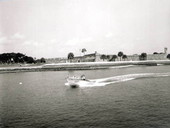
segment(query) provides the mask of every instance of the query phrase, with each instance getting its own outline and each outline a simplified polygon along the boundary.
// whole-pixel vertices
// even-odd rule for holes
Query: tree
[[[168,53],[167,58],[170,59],[170,54],[169,55]]]
[[[46,63],[45,57],[44,59],[43,56],[40,60],[41,63]]]
[[[120,58],[120,62],[123,55],[123,52],[119,51],[121,52],[118,52],[118,57]]]
[[[35,60],[31,57],[26,56],[22,59],[27,63],[35,63]]]
[[[110,57],[108,54],[106,57],[109,61]]]
[[[147,53],[141,53],[141,55],[139,57],[140,60],[146,60],[147,58]]]
[[[113,55],[111,59],[109,60],[111,61],[115,61],[117,59],[117,55]]]
[[[122,58],[123,60],[127,59],[127,55],[123,55]]]
[[[85,56],[85,52],[87,52],[87,51],[84,47],[81,51]]]
[[[44,59],[43,57],[40,59],[38,59],[34,62],[37,63],[46,63],[45,57]]]
[[[103,54],[104,55],[101,55],[100,59],[103,59],[103,62],[106,58],[107,60],[107,56]]]
[[[156,52],[152,53],[155,54],[159,54]]]
[[[70,60],[70,63],[71,61],[74,57],[74,55],[71,51],[68,55],[68,60]]]
[[[25,63],[23,62],[28,63],[33,63],[36,61],[31,57],[29,57],[21,53],[2,53],[4,54],[0,54],[0,63]]]

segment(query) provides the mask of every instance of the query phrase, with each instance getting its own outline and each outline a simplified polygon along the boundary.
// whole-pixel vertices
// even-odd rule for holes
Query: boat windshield
[[[82,75],[81,78],[82,80],[86,80],[85,75]]]
[[[80,75],[82,76],[76,76],[68,77],[68,79],[77,80],[86,80],[86,79],[85,75]]]

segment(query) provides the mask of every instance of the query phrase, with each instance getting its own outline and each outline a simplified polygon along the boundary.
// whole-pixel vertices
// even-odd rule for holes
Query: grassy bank
[[[0,66],[0,73],[17,72],[27,72],[44,71],[55,71],[72,70],[89,70],[100,69],[104,69],[112,67],[121,66],[136,65],[149,66],[166,65],[170,65],[170,60],[149,60],[147,61],[126,61],[108,62],[92,62],[74,63],[63,63],[53,64],[35,65],[14,65],[8,66],[10,65],[4,66]]]
[[[148,61],[125,61],[109,62],[92,62],[76,63],[71,63],[55,64],[47,64],[42,67],[42,68],[47,69],[55,68],[56,69],[80,69],[78,68],[83,69],[88,69],[103,68],[108,68],[114,66],[120,66],[133,65],[137,65],[152,66],[156,66],[160,64],[166,65],[170,65],[170,61],[168,60],[152,60]]]

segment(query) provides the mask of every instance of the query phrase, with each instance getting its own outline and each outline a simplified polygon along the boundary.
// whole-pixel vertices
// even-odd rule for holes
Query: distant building
[[[100,56],[100,54],[96,52],[95,53],[89,54],[83,55],[85,56],[81,56],[73,57],[75,58],[71,61],[73,62],[96,62],[101,61]]]
[[[65,58],[46,58],[45,61],[46,59],[46,63],[50,64],[51,63],[66,63],[67,59]]]
[[[168,47],[167,49],[165,46],[164,51],[163,53],[153,54],[147,54],[147,58],[145,59],[150,60],[166,60],[167,59],[167,55]],[[140,56],[139,58],[140,55],[134,54],[136,55],[128,55],[127,58],[129,61],[136,61],[140,60]]]
[[[100,54],[96,52],[95,53],[89,54],[87,54],[83,56],[76,56],[70,61],[75,63],[78,62],[102,62],[100,61],[104,62],[103,61],[100,57],[101,57],[101,54]],[[168,47],[167,49],[165,46],[164,51],[163,53],[151,54],[147,54],[146,60],[165,60],[167,59],[167,55]],[[46,61],[46,63],[65,63],[69,62],[67,58],[48,58],[50,59],[45,59]],[[127,59],[124,60],[128,61],[139,61],[140,59],[140,55],[136,54],[132,55],[127,55]],[[106,60],[104,61],[110,61],[111,58],[112,58],[113,55],[107,55],[110,59],[104,59]],[[116,60],[115,58],[115,61],[119,61],[121,60],[117,58]]]

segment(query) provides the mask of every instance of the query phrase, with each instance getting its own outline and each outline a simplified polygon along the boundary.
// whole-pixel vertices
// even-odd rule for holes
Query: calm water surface
[[[170,128],[170,122],[170,66],[153,66],[151,67],[134,67],[113,69],[78,71],[61,71],[39,72],[12,73],[0,74],[0,94],[1,102],[0,107],[1,123],[1,127],[14,128],[87,128],[158,128]],[[156,77],[148,77],[131,80],[129,81],[119,82],[100,87],[89,87],[72,89],[65,85],[66,81],[65,79],[68,74],[73,75],[78,75],[85,74],[88,79],[96,79],[133,74],[142,74],[149,73],[164,73],[168,75]]]

